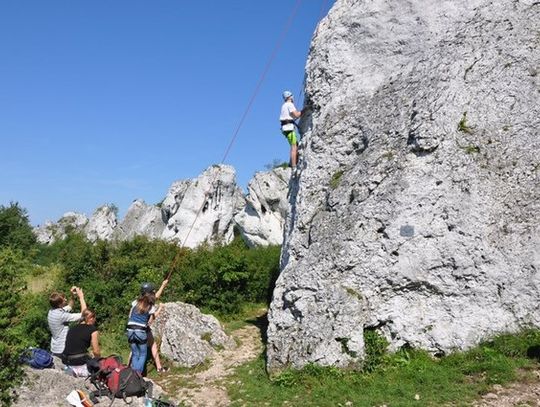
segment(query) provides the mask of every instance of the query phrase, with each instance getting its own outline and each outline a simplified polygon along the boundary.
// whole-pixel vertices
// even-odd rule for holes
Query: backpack
[[[21,362],[30,366],[33,368],[38,369],[52,368],[54,365],[53,357],[51,353],[45,350],[38,348],[34,348],[30,347],[24,351],[20,358]]]
[[[143,396],[151,391],[151,382],[144,380],[140,373],[122,364],[120,356],[110,356],[105,358],[90,360],[87,364],[88,369],[91,374],[89,378],[91,382],[97,389],[91,396],[95,397],[104,396],[108,396],[114,403],[114,398],[123,398],[125,401],[127,397],[139,396]]]

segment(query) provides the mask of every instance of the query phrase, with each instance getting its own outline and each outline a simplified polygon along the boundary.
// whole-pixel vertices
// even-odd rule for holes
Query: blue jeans
[[[132,354],[131,363],[132,368],[140,373],[144,371],[147,355],[147,335],[146,331],[140,330],[134,330],[128,329],[127,334],[131,349]]]

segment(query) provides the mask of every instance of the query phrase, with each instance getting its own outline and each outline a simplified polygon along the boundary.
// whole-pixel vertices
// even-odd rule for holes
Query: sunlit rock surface
[[[289,181],[291,174],[291,168],[276,168],[270,171],[256,173],[248,186],[248,194],[246,198],[246,204],[241,212],[235,216],[235,220],[246,242],[251,246],[281,245],[283,238],[283,228],[289,207],[289,203],[287,194],[289,189]]]
[[[364,354],[364,330],[374,329],[384,335],[394,349],[407,345],[439,353],[468,348],[493,335],[540,324],[540,228],[539,45],[540,3],[533,1],[435,0],[393,2],[386,0],[338,0],[315,34],[307,63],[306,96],[311,112],[305,114],[301,124],[305,132],[300,147],[300,172],[291,185],[292,206],[287,220],[281,268],[269,314],[267,361],[271,371],[312,362],[323,365],[359,366]]]
[[[186,247],[196,247],[204,242],[213,243],[218,242],[229,243],[234,238],[234,215],[240,211],[245,204],[245,199],[241,190],[236,183],[236,172],[233,167],[225,165],[216,165],[210,167],[195,179],[173,183],[162,205],[164,216],[167,220],[167,224],[162,234],[162,239],[173,240]]]

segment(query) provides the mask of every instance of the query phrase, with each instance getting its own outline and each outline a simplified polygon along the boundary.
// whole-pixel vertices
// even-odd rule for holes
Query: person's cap
[[[293,96],[292,92],[291,92],[287,90],[285,91],[284,91],[282,95],[284,100],[285,100]]]

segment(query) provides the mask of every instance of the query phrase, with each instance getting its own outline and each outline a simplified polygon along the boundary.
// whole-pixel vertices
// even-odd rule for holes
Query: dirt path
[[[533,371],[532,379],[531,377],[523,381],[519,381],[505,386],[498,385],[494,385],[492,391],[486,394],[479,400],[472,405],[475,407],[503,407],[526,406],[540,406],[540,371]]]
[[[249,325],[234,331],[230,334],[239,344],[235,349],[218,351],[209,362],[208,369],[198,372],[190,372],[183,374],[167,374],[157,381],[175,401],[182,402],[185,406],[202,407],[217,407],[228,406],[230,403],[227,392],[222,382],[225,377],[231,374],[234,367],[245,363],[258,357],[262,350],[261,330],[256,325]]]

